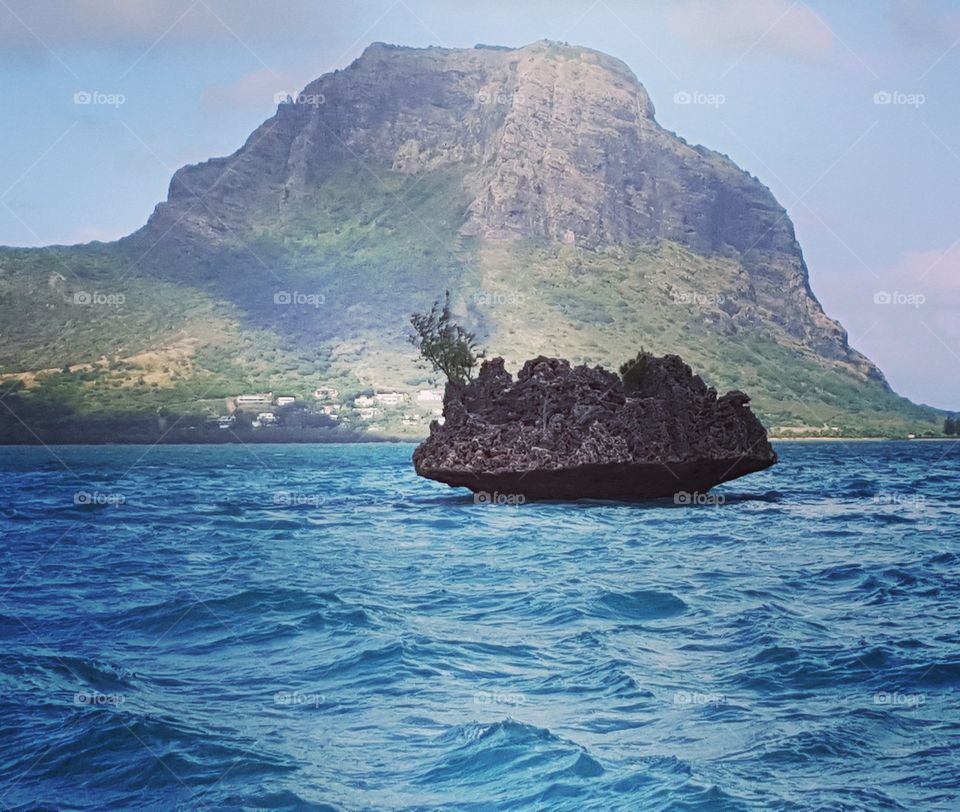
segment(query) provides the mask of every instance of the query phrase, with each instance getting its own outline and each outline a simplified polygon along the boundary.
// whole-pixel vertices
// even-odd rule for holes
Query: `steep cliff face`
[[[771,426],[853,433],[916,432],[937,416],[893,394],[877,367],[849,346],[842,326],[826,316],[811,290],[803,257],[787,214],[764,185],[718,153],[688,143],[658,125],[650,96],[623,62],[590,49],[540,42],[521,48],[419,49],[373,44],[350,67],[319,77],[256,129],[235,154],[179,169],[145,227],[117,243],[0,253],[0,321],[10,326],[0,338],[0,370],[79,410],[154,412],[162,406],[174,411],[193,399],[281,389],[309,393],[319,384],[347,392],[372,388],[415,389],[429,382],[406,338],[409,317],[449,289],[455,310],[512,369],[542,353],[615,367],[640,349],[680,354],[716,388],[749,390],[756,413]],[[123,306],[77,311],[73,297],[104,290],[125,295]],[[295,293],[305,294],[310,306],[289,306]]]
[[[277,228],[325,202],[317,195],[327,177],[343,164],[358,162],[374,175],[386,171],[417,175],[454,167],[470,201],[460,233],[486,240],[540,239],[595,250],[656,240],[670,240],[701,254],[736,258],[743,272],[734,289],[712,291],[724,298],[727,319],[734,325],[774,324],[824,358],[843,362],[863,377],[882,377],[868,360],[849,349],[843,327],[825,315],[809,287],[806,267],[789,217],[767,188],[725,157],[701,147],[692,147],[656,123],[652,101],[631,71],[620,60],[586,49],[541,42],[519,49],[413,49],[373,44],[349,68],[318,79],[255,131],[236,154],[179,170],[172,180],[168,201],[158,206],[147,227],[148,238],[230,240],[262,227]]]

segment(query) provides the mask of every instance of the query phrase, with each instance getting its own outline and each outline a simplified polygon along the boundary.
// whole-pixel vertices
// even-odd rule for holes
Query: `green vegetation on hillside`
[[[109,245],[0,250],[0,386],[17,386],[17,407],[43,419],[106,420],[118,415],[225,414],[227,397],[266,390],[308,400],[317,387],[334,387],[345,402],[359,392],[380,389],[412,392],[436,383],[436,376],[419,368],[406,336],[410,312],[422,312],[439,288],[451,289],[450,310],[479,325],[479,339],[515,369],[526,359],[543,353],[613,367],[642,345],[655,354],[676,353],[717,390],[742,389],[753,397],[753,407],[767,425],[782,433],[881,436],[942,432],[943,415],[900,398],[880,381],[865,379],[813,353],[755,310],[746,273],[735,258],[699,255],[674,243],[658,242],[594,251],[533,241],[479,240],[460,235],[468,204],[461,170],[438,170],[414,175],[386,170],[375,177],[360,165],[345,165],[318,181],[308,205],[296,206],[297,214],[266,227],[254,220],[243,238],[208,244],[129,239]],[[427,429],[412,419],[402,426],[386,414],[383,431],[417,436]]]

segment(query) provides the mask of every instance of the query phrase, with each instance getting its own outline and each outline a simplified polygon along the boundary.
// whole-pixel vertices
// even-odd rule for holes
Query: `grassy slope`
[[[480,259],[484,270],[481,289],[466,298],[479,318],[494,326],[489,342],[513,364],[539,353],[554,353],[580,362],[617,366],[642,346],[658,354],[679,353],[707,382],[721,391],[740,388],[752,395],[754,408],[768,426],[814,429],[834,425],[842,434],[875,436],[939,430],[941,417],[935,410],[914,405],[877,382],[862,381],[800,347],[779,329],[760,324],[737,330],[723,312],[718,292],[736,290],[742,283],[742,270],[730,259],[700,257],[675,244],[663,243],[598,255],[568,247],[496,246],[484,251]]]
[[[195,409],[222,414],[225,396],[266,390],[307,398],[316,386],[333,385],[346,396],[378,386],[405,387],[427,385],[428,379],[405,340],[411,308],[429,305],[439,289],[457,279],[470,264],[470,249],[459,245],[458,231],[467,207],[459,176],[439,172],[419,179],[394,173],[376,181],[364,169],[347,168],[321,186],[312,216],[288,222],[281,230],[249,229],[243,246],[222,246],[200,257],[165,242],[145,248],[128,240],[106,245],[0,250],[0,388],[17,388],[25,406],[37,413],[97,417],[115,414],[154,414],[159,407],[174,413]],[[274,295],[282,291],[323,297],[318,307],[277,305]],[[75,304],[77,293],[123,296],[120,304]]]
[[[165,242],[146,250],[130,243],[30,250],[0,249],[0,383],[26,387],[27,402],[64,407],[80,416],[224,409],[223,396],[267,390],[305,396],[318,385],[334,385],[346,394],[374,387],[417,387],[429,380],[405,342],[409,312],[425,308],[448,286],[493,353],[505,355],[512,366],[538,353],[561,355],[576,361],[617,365],[643,346],[656,352],[678,352],[717,389],[741,388],[753,395],[756,410],[770,426],[836,426],[846,434],[894,434],[937,429],[937,415],[895,396],[879,383],[863,383],[793,345],[788,337],[760,324],[735,334],[718,303],[696,298],[742,287],[746,282],[738,264],[728,259],[700,257],[670,243],[594,255],[572,247],[469,241],[458,236],[468,203],[459,174],[449,171],[413,177],[389,172],[378,181],[361,168],[347,167],[323,182],[304,215],[269,229],[250,228],[244,246],[223,246],[213,253],[189,255]],[[321,306],[278,306],[273,299],[278,290],[323,296]],[[77,305],[72,300],[77,291],[125,296],[121,305]]]

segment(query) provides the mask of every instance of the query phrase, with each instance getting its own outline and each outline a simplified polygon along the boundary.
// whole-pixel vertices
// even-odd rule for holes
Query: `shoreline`
[[[412,438],[384,436],[374,439],[353,439],[345,438],[313,440],[297,440],[278,438],[222,440],[216,441],[181,441],[129,440],[96,442],[84,441],[80,442],[66,441],[0,442],[0,448],[33,447],[55,446],[63,447],[132,446],[189,446],[276,445],[349,445],[418,444],[426,438]],[[926,442],[960,442],[960,437],[905,438],[833,437],[828,438],[806,437],[776,438],[768,438],[772,444],[783,443],[872,443],[905,442],[913,443]]]
[[[768,437],[770,443],[797,442],[910,442],[940,442],[959,441],[959,437],[927,437],[923,438],[891,437]]]

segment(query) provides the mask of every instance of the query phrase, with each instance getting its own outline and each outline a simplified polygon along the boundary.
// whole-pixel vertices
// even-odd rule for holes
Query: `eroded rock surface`
[[[703,493],[720,483],[766,468],[778,461],[762,425],[749,409],[749,396],[736,390],[720,397],[676,355],[648,356],[642,377],[636,386],[626,386],[617,375],[600,367],[572,366],[566,360],[541,356],[526,362],[514,382],[501,357],[483,363],[477,378],[462,389],[448,384],[444,407],[444,424],[433,423],[429,437],[415,450],[413,458],[417,474],[455,486],[540,499],[610,498],[625,499],[666,497],[679,493]]]
[[[237,235],[276,231],[324,206],[319,189],[331,174],[359,160],[368,172],[428,173],[442,170],[459,174],[469,204],[462,235],[486,240],[544,239],[592,250],[653,240],[671,240],[704,255],[726,255],[741,262],[748,284],[741,291],[726,291],[726,301],[740,303],[744,326],[754,311],[824,357],[848,363],[866,377],[880,375],[866,359],[850,350],[844,329],[826,315],[810,289],[807,271],[789,216],[767,187],[718,152],[689,144],[656,123],[654,105],[642,84],[623,61],[590,49],[540,41],[521,48],[419,49],[374,43],[348,68],[319,77],[263,124],[234,155],[180,168],[171,181],[168,200],[159,205],[138,239],[150,248],[162,234],[165,242],[230,240]]]

